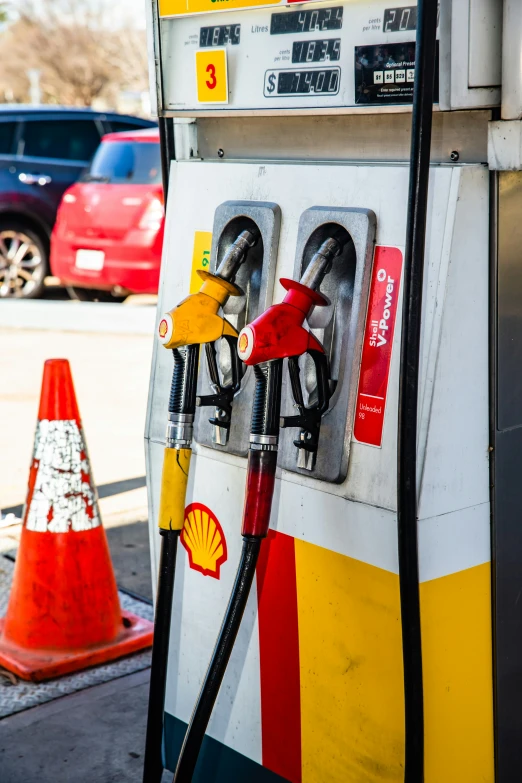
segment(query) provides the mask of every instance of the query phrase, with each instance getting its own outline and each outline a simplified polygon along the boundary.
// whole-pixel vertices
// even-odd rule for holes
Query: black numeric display
[[[284,71],[279,73],[277,85],[277,95],[296,95],[319,94],[335,94],[339,91],[340,71],[337,67],[332,69],[316,70]]]
[[[310,33],[334,30],[338,30],[342,28],[343,16],[343,6],[320,9],[282,13],[274,13],[271,17],[270,35],[293,33]]]
[[[416,30],[417,24],[417,6],[406,7],[386,9],[384,13],[383,24],[383,32],[392,32],[411,31]]]
[[[300,41],[293,42],[292,53],[292,63],[324,62],[325,60],[336,61],[340,60],[341,39],[322,39],[318,40]]]
[[[206,27],[200,28],[200,48],[206,48],[216,46],[223,46],[227,44],[236,45],[240,44],[240,34],[241,24],[234,25],[225,25]]]

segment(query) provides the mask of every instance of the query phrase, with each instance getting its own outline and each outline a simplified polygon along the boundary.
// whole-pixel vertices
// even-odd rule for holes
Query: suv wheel
[[[47,273],[48,265],[48,253],[44,240],[35,232],[17,221],[5,220],[0,220],[0,298],[19,298],[24,299],[37,298],[41,295],[44,288],[44,279]]]

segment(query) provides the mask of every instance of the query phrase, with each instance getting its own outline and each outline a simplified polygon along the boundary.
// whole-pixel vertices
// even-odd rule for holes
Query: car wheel
[[[38,298],[42,293],[48,268],[48,250],[45,240],[37,233],[20,222],[8,220],[0,220],[0,298],[14,298],[27,299]]]
[[[114,295],[109,291],[95,289],[91,289],[72,286],[67,286],[67,291],[71,299],[84,302],[104,302],[121,303],[127,298],[126,295],[120,296]]]

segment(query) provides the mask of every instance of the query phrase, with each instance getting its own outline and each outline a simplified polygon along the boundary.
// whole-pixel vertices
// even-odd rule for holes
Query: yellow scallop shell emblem
[[[181,542],[189,555],[189,564],[191,568],[205,575],[220,579],[220,567],[227,559],[227,550],[224,532],[219,522],[211,510],[201,503],[192,503],[186,507],[184,525],[181,536]]]
[[[167,333],[168,329],[168,325],[166,319],[162,319],[162,320],[159,325],[159,334],[161,338],[164,338]]]
[[[239,350],[242,354],[243,353],[245,352],[248,346],[248,336],[244,333],[242,333],[239,339]]]

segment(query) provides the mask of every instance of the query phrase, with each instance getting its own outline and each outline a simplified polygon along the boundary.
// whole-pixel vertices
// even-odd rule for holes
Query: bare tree
[[[27,69],[39,69],[43,100],[47,103],[90,106],[95,99],[102,97],[113,106],[117,95],[122,90],[142,91],[147,89],[146,41],[144,31],[136,28],[130,20],[114,14],[112,3],[95,0],[20,0],[17,6],[17,17],[0,35],[2,55],[0,59],[0,100],[3,91],[5,100],[26,101],[29,87]]]

